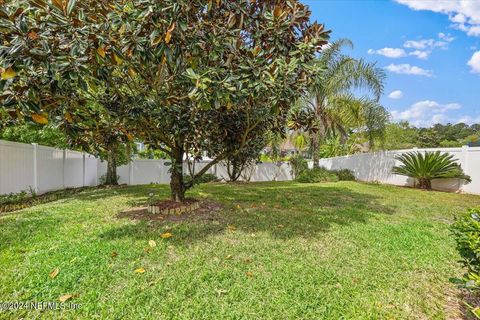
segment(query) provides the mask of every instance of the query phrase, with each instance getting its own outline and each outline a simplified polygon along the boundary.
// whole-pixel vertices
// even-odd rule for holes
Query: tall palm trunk
[[[326,133],[326,127],[324,113],[325,112],[324,107],[324,98],[318,93],[315,98],[315,110],[314,110],[316,117],[319,121],[319,128],[318,132],[314,132],[311,136],[311,144],[313,163],[313,168],[319,168],[320,152],[320,147],[321,141],[324,141]]]

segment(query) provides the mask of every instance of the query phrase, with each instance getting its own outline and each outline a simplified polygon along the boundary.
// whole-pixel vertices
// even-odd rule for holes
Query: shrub
[[[334,173],[326,169],[327,168],[319,167],[321,168],[316,168],[304,170],[296,179],[298,182],[305,183],[328,182],[335,182],[339,181],[339,180],[338,176]]]
[[[465,175],[460,165],[458,165],[452,155],[438,151],[434,152],[430,152],[409,152],[396,157],[402,164],[401,166],[395,166],[392,171],[392,173],[406,176],[414,178],[418,181],[418,188],[431,190],[431,181],[435,179],[450,178],[458,178],[470,182],[471,180],[469,176]],[[414,186],[417,186],[416,181]]]
[[[198,178],[196,180],[194,184],[199,184],[213,182],[217,182],[221,180],[215,175],[210,173],[206,173],[204,174]],[[188,184],[191,182],[192,177],[189,175],[184,175],[184,182]]]
[[[308,162],[300,155],[294,155],[289,159],[289,163],[291,167],[291,173],[295,179],[296,178],[299,177],[300,174],[306,170],[308,170]]]
[[[18,193],[12,193],[4,195],[0,195],[0,205],[4,205],[9,204],[19,203],[30,197],[28,193],[26,191],[22,191]]]
[[[331,171],[331,172],[336,174],[338,177],[340,181],[355,181],[356,179],[354,174],[352,170],[348,169],[343,169],[339,170],[335,170]]]
[[[462,262],[467,269],[467,272],[461,282],[465,288],[477,291],[480,289],[480,209],[473,209],[468,211],[468,213],[456,219],[451,228],[457,243],[457,248],[462,258]]]

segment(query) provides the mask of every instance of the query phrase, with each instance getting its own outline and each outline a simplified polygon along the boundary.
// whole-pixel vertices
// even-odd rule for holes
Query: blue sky
[[[332,30],[332,39],[347,38],[354,42],[354,50],[346,49],[345,53],[372,62],[376,61],[378,66],[385,69],[387,76],[385,91],[382,103],[392,114],[393,120],[407,120],[418,126],[429,126],[435,123],[480,122],[480,0],[314,0],[302,0],[312,11],[313,19],[325,24],[328,29]]]

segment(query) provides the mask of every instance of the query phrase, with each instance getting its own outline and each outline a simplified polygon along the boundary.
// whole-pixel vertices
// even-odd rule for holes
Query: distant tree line
[[[389,150],[414,148],[412,147],[425,148],[454,147],[458,147],[472,143],[478,142],[480,138],[480,124],[476,124],[468,125],[464,123],[450,124],[436,124],[428,128],[418,128],[405,121],[397,123],[392,123],[386,126],[383,148]]]

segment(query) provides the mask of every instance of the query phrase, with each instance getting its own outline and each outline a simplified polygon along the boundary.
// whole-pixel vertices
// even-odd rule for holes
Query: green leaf
[[[69,0],[67,7],[67,15],[70,15],[74,8],[76,4],[77,0]]]

